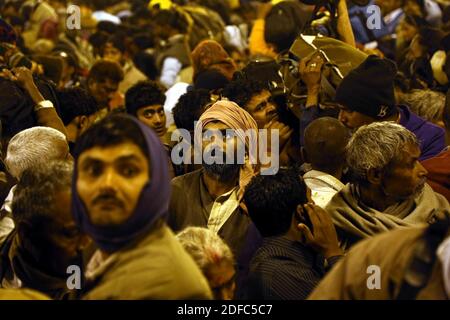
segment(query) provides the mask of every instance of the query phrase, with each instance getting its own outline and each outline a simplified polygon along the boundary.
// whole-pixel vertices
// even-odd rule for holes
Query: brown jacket
[[[135,300],[162,299],[167,300],[190,299],[211,299],[212,295],[207,281],[193,260],[183,248],[167,225],[164,222],[161,226],[157,226],[149,234],[133,247],[118,251],[87,272],[86,276],[91,282],[92,289],[82,297],[87,300]]]
[[[342,247],[346,250],[359,241],[374,236],[383,232],[395,229],[401,227],[411,227],[426,223],[430,224],[450,214],[450,206],[447,200],[441,195],[434,192],[428,184],[425,185],[421,193],[415,197],[398,203],[387,208],[382,212],[367,206],[360,201],[357,189],[354,185],[348,184],[339,192],[335,195],[325,208],[332,218],[340,239]]]
[[[207,227],[209,217],[214,201],[207,191],[202,178],[203,169],[202,169],[177,177],[172,180],[172,193],[169,208],[169,226],[176,232],[180,231],[189,226]],[[238,257],[245,242],[250,221],[249,217],[238,207],[231,215],[219,231],[218,233],[226,242],[230,246],[236,258]]]
[[[338,262],[316,288],[308,299],[313,300],[384,300],[397,299],[407,268],[410,264],[413,252],[419,239],[423,236],[426,226],[397,229],[396,231],[387,232],[359,243],[350,250],[345,258]],[[442,266],[437,258],[431,274],[426,285],[415,298],[419,299],[447,299],[443,281]],[[378,266],[380,271],[380,289],[368,289],[369,278],[375,273],[368,270],[368,266]]]

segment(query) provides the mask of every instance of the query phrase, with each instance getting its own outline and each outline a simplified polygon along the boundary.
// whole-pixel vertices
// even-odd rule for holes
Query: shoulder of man
[[[185,189],[194,186],[201,179],[202,169],[199,169],[194,171],[174,178],[171,183],[172,184],[172,188],[179,189],[186,191]]]
[[[206,280],[191,257],[186,253],[168,226],[164,224],[155,230],[135,248],[127,251],[116,253],[115,262],[107,270],[98,283],[84,298],[89,300],[110,299],[211,299],[211,293]]]

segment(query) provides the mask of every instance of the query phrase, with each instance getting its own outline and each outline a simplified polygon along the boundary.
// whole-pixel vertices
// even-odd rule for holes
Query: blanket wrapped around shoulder
[[[431,223],[441,216],[450,215],[450,206],[446,199],[441,195],[434,192],[428,184],[425,185],[421,193],[414,198],[409,199],[389,207],[383,212],[376,210],[365,205],[358,200],[357,189],[354,185],[348,184],[341,191],[334,196],[327,206],[326,209],[331,216],[343,245],[346,248],[358,241],[398,227],[407,227],[422,224]]]

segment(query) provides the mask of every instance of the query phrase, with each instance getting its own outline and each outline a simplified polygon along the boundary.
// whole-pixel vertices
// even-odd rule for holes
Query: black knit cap
[[[394,81],[397,71],[396,64],[390,60],[386,59],[382,59],[372,54],[359,66],[348,74],[342,81],[336,92],[336,102],[353,111],[356,111],[376,119],[384,119],[395,114],[397,111],[394,90]]]

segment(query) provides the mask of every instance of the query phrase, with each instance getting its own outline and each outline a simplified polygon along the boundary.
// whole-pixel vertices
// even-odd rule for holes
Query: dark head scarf
[[[150,129],[133,117],[124,115],[120,117],[125,117],[132,120],[139,128],[146,141],[149,160],[150,180],[143,188],[140,195],[133,214],[127,221],[120,225],[110,227],[96,226],[92,224],[85,206],[78,194],[76,184],[78,172],[77,163],[80,154],[75,154],[75,167],[72,185],[72,202],[74,219],[79,227],[94,240],[97,246],[103,251],[111,253],[115,252],[132,243],[152,228],[157,220],[163,218],[167,218],[170,195],[170,184],[167,155],[157,135]]]

